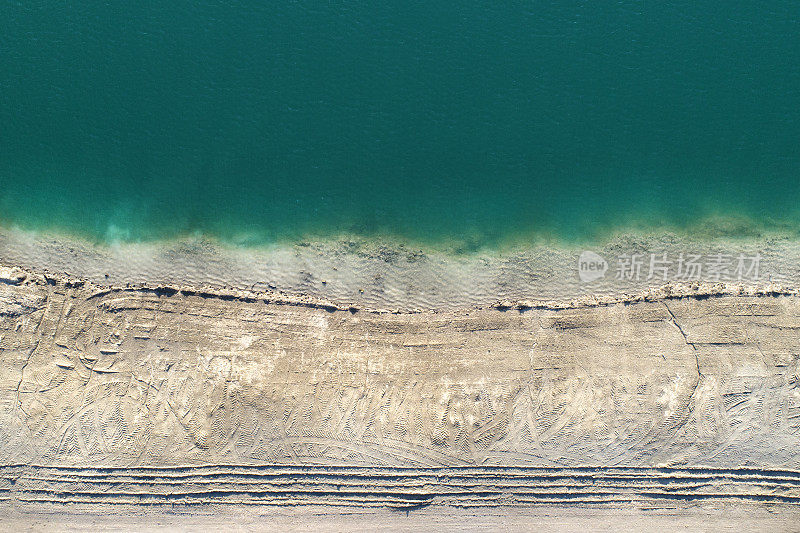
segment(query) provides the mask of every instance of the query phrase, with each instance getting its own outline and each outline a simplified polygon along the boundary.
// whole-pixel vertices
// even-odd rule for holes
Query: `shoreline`
[[[685,224],[679,224],[662,221],[658,223],[635,217],[625,217],[613,223],[601,223],[595,232],[560,233],[551,227],[536,229],[513,229],[505,233],[476,228],[460,235],[443,234],[430,237],[380,230],[365,232],[342,229],[331,231],[309,230],[288,231],[273,234],[255,231],[220,234],[200,230],[163,234],[132,236],[122,228],[112,225],[103,233],[21,224],[0,217],[0,234],[14,234],[47,240],[59,240],[83,243],[94,247],[109,248],[120,246],[147,246],[166,247],[179,242],[207,242],[221,248],[265,251],[277,248],[335,242],[348,242],[367,247],[377,244],[384,244],[392,247],[458,256],[480,253],[507,253],[531,247],[579,248],[600,246],[625,237],[649,238],[667,236],[680,240],[692,237],[705,242],[720,240],[730,241],[759,239],[768,240],[779,239],[800,240],[800,215],[786,219],[770,219],[758,221],[747,215],[728,215],[711,211]]]
[[[646,235],[624,234],[594,248],[569,245],[534,244],[501,251],[484,251],[457,255],[430,249],[413,248],[399,242],[346,239],[278,245],[258,248],[238,247],[203,238],[106,246],[61,236],[0,228],[0,266],[92,283],[99,287],[136,287],[173,290],[230,291],[255,295],[268,294],[338,308],[398,312],[438,311],[481,308],[564,308],[674,297],[726,294],[792,294],[800,288],[800,241],[784,236],[705,240],[667,233]],[[584,280],[581,259],[588,251],[607,263],[600,279]],[[705,266],[698,261],[699,276],[677,279],[677,259],[693,256],[705,258]],[[727,278],[702,276],[702,267],[708,273],[709,261],[723,254],[728,260]],[[658,276],[648,275],[648,269],[663,257],[671,264]],[[736,271],[737,260],[754,262],[758,258],[756,271]],[[632,259],[639,262],[635,278],[621,263]]]

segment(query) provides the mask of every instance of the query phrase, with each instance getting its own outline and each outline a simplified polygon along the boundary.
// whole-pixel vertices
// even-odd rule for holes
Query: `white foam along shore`
[[[740,238],[699,238],[671,233],[653,234],[620,234],[597,246],[539,244],[461,254],[415,247],[394,241],[347,238],[260,247],[239,247],[200,237],[179,240],[99,245],[74,237],[0,228],[0,263],[6,267],[88,281],[100,287],[184,287],[221,292],[269,293],[288,300],[313,301],[336,307],[400,312],[481,308],[570,307],[652,299],[721,294],[794,294],[800,285],[800,242],[782,235]],[[601,272],[580,276],[587,250]]]

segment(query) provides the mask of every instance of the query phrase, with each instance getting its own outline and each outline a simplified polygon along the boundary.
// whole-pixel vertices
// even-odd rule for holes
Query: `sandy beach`
[[[0,68],[0,531],[643,531],[800,531],[800,150],[800,52],[797,2],[648,2],[94,2],[43,1],[4,4]]]
[[[625,246],[677,255],[681,249],[730,250],[730,256],[759,249],[763,279],[725,282],[601,279],[588,284],[579,278],[578,249],[542,248],[460,256],[375,243],[310,243],[267,250],[231,249],[203,240],[157,245],[96,246],[72,240],[8,231],[1,235],[0,308],[2,505],[19,516],[54,521],[59,509],[112,510],[128,517],[154,512],[160,521],[177,509],[188,523],[210,509],[223,514],[237,508],[278,520],[290,508],[309,528],[327,516],[366,512],[360,519],[396,521],[398,514],[443,517],[479,525],[464,509],[485,508],[517,522],[546,505],[573,528],[585,518],[566,512],[577,504],[607,511],[611,525],[645,509],[685,509],[721,526],[731,512],[789,521],[800,505],[800,394],[800,299],[797,294],[797,247],[789,240],[705,244],[674,239],[620,239],[596,250],[599,256],[625,256]]]

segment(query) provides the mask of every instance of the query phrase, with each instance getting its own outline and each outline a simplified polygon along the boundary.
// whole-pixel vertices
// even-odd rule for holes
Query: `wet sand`
[[[394,312],[451,311],[486,307],[503,303],[527,302],[531,305],[562,306],[631,300],[672,286],[675,295],[791,291],[800,287],[800,244],[788,235],[774,234],[745,238],[708,238],[668,233],[652,234],[621,234],[601,244],[591,245],[537,243],[461,254],[443,245],[434,249],[415,243],[350,237],[333,240],[278,244],[268,247],[240,248],[200,237],[171,241],[94,245],[81,239],[0,228],[0,264],[85,280],[101,286],[186,286],[217,291],[241,290],[323,300],[338,306]],[[587,282],[578,276],[582,252],[593,251],[609,262],[604,277]],[[699,257],[700,276],[677,276],[679,257]],[[738,256],[749,258],[759,256],[757,271],[736,273]],[[727,257],[728,271],[714,277],[709,265],[720,253]],[[650,272],[650,259],[660,260],[665,254],[670,263],[666,277],[657,268]],[[620,263],[635,256],[640,264],[635,276]]]

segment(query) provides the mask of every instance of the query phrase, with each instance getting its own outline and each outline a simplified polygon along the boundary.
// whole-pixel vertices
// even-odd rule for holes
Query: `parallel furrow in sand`
[[[525,487],[471,487],[467,489],[459,487],[359,487],[338,488],[334,487],[290,487],[286,488],[251,486],[207,486],[175,487],[171,490],[158,490],[153,487],[142,487],[135,490],[110,490],[118,488],[114,486],[80,486],[36,488],[28,487],[13,491],[14,494],[101,495],[105,497],[130,496],[171,498],[180,496],[195,497],[206,495],[220,497],[238,494],[251,496],[260,495],[275,497],[283,495],[303,495],[310,498],[381,495],[387,497],[411,497],[419,498],[476,496],[483,498],[494,496],[533,496],[558,495],[563,493],[578,494],[635,494],[650,495],[654,494],[685,495],[693,497],[707,497],[711,492],[704,489],[713,488],[715,494],[739,495],[743,494],[793,497],[800,497],[797,491],[788,487],[774,486],[738,486],[722,487],[706,484],[668,487],[653,485],[637,487],[623,486],[603,486],[569,485]],[[719,491],[729,487],[730,492]],[[13,493],[9,490],[1,492]]]
[[[14,465],[0,468],[0,481],[9,484],[0,489],[0,497],[21,502],[80,503],[123,505],[197,504],[298,505],[338,505],[408,509],[432,504],[454,506],[490,506],[548,504],[589,504],[681,500],[685,501],[726,500],[800,504],[800,473],[792,471],[745,469],[685,469],[590,467],[563,468],[477,467],[432,469],[290,467],[205,465],[201,467],[145,468],[93,468]]]
[[[100,494],[67,493],[56,495],[45,493],[38,495],[22,495],[14,500],[22,502],[106,504],[116,505],[211,504],[237,505],[242,504],[321,505],[344,504],[352,506],[376,505],[389,507],[404,505],[420,506],[434,504],[451,506],[470,505],[525,505],[541,503],[553,504],[596,503],[669,500],[696,501],[724,500],[731,501],[746,501],[800,504],[800,497],[751,493],[707,493],[703,494],[651,492],[644,493],[590,492],[529,493],[520,498],[504,494],[491,497],[468,497],[456,498],[452,496],[446,498],[435,495],[423,497],[410,497],[399,494],[393,497],[371,497],[367,495],[348,495],[310,498],[302,494],[292,493],[277,495],[272,494],[256,496],[239,493],[232,493],[226,496],[177,494],[166,497],[144,496],[137,494],[120,494],[116,497]]]
[[[396,467],[309,467],[225,465],[186,466],[176,467],[109,467],[9,465],[0,467],[0,477],[17,476],[65,477],[87,479],[97,478],[108,479],[112,478],[145,480],[150,479],[178,479],[183,480],[221,478],[227,477],[272,479],[287,478],[323,479],[328,478],[408,481],[413,479],[452,480],[497,479],[534,480],[557,479],[677,479],[694,480],[717,479],[758,480],[778,480],[790,482],[800,482],[800,472],[791,470],[738,469],[689,468],[585,467],[548,468],[534,467],[465,467],[427,468],[423,469]]]
[[[572,483],[620,483],[624,484],[641,483],[700,483],[715,482],[774,484],[800,486],[800,479],[789,477],[770,477],[715,475],[655,476],[651,475],[631,476],[603,475],[506,476],[433,476],[427,475],[392,478],[381,476],[346,476],[260,475],[256,474],[246,475],[215,474],[204,476],[180,476],[94,475],[32,475],[26,474],[19,476],[4,474],[0,478],[44,482],[98,483],[159,484],[225,483],[285,485],[301,483],[319,485],[329,484],[334,485],[350,484],[361,485],[367,480],[372,484],[425,484],[432,483],[443,486],[479,486],[487,484],[519,485],[542,484],[555,484],[560,481],[568,481]]]

